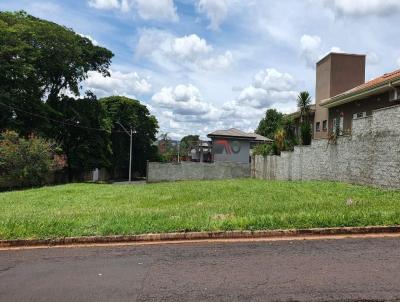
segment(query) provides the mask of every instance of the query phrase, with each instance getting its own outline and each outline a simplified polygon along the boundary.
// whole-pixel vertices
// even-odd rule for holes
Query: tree
[[[109,121],[107,113],[94,95],[89,92],[85,98],[75,99],[64,95],[61,100],[54,103],[53,106],[56,118],[65,122],[59,123],[54,123],[50,135],[57,139],[67,159],[67,166],[69,181],[73,181],[75,179],[80,180],[83,172],[92,170],[96,168],[110,168],[112,154],[110,137],[111,131],[111,122]]]
[[[304,145],[309,145],[311,142],[311,138],[312,134],[309,116],[310,116],[310,111],[311,99],[310,94],[306,91],[302,91],[299,95],[297,100],[300,113],[300,135],[301,143]]]
[[[182,138],[180,142],[180,154],[183,156],[187,156],[191,149],[193,147],[198,143],[200,139],[199,135],[187,135]]]
[[[129,148],[130,138],[124,131],[120,124],[128,129],[132,128],[135,132],[133,138],[133,163],[132,170],[140,175],[145,175],[146,171],[146,166],[147,160],[153,160],[157,158],[157,148],[152,144],[156,139],[156,135],[158,128],[158,124],[157,120],[149,111],[147,107],[136,100],[121,96],[112,96],[100,99],[100,101],[107,115],[111,129],[112,156],[111,163],[111,169],[114,174],[118,176],[121,171],[124,175],[128,175],[129,163]]]
[[[297,99],[297,105],[299,109],[300,113],[300,121],[301,123],[305,122],[309,122],[310,109],[311,101],[312,101],[310,96],[309,92],[305,91],[301,92],[300,92]]]
[[[272,139],[274,137],[275,133],[281,126],[284,115],[276,110],[277,109],[268,109],[266,112],[265,117],[260,121],[258,126],[256,130],[256,133]]]
[[[97,71],[105,76],[109,75],[108,69],[111,63],[112,52],[104,48],[95,45],[88,39],[77,34],[70,29],[42,19],[36,18],[22,11],[20,12],[0,12],[0,107],[0,129],[14,129],[24,135],[28,135],[33,131],[46,134],[52,125],[46,117],[54,116],[54,103],[60,100],[60,94],[67,91],[79,96],[80,82],[86,79],[89,71]]]
[[[49,173],[55,169],[60,168],[57,164],[55,157],[55,145],[51,142],[38,137],[32,136],[26,139],[20,138],[16,132],[11,131],[7,131],[0,134],[0,188],[19,188],[37,186],[43,185],[45,183]]]

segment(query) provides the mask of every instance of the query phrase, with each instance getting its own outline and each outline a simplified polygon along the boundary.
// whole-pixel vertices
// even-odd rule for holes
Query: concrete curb
[[[240,239],[263,238],[275,238],[317,236],[326,236],[368,234],[387,234],[400,233],[400,226],[370,226],[368,227],[348,227],[326,228],[300,229],[278,230],[242,231],[227,231],[205,232],[190,232],[174,233],[152,234],[130,235],[104,236],[70,237],[51,239],[28,239],[6,240],[0,240],[0,248],[11,247],[48,246],[52,246],[73,245],[119,243],[175,241],[222,239]]]

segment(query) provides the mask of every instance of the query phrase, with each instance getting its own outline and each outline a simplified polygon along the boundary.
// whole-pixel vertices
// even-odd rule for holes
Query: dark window
[[[320,132],[320,122],[317,122],[316,125],[316,131],[319,132]]]
[[[324,120],[323,123],[323,131],[327,131],[327,120]]]

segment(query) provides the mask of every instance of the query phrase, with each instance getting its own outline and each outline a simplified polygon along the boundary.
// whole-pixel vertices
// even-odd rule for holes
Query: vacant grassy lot
[[[327,182],[272,182],[250,179],[242,180],[208,181],[198,181],[129,186],[121,185],[75,184],[13,192],[0,193],[0,239],[33,238],[45,238],[65,236],[127,234],[134,234],[156,232],[246,229],[248,230],[348,226],[383,225],[400,224],[400,191],[387,191],[366,187]],[[353,205],[345,205],[349,197],[353,200]]]

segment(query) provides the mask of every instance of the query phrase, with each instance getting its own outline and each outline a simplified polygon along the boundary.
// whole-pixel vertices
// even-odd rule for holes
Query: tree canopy
[[[82,80],[86,79],[89,71],[98,71],[105,76],[109,75],[108,69],[111,63],[112,52],[102,47],[96,46],[88,39],[77,34],[72,30],[48,21],[37,18],[21,11],[19,12],[0,12],[0,100],[2,107],[0,114],[0,129],[8,128],[17,130],[21,134],[28,135],[32,130],[38,132],[46,132],[48,125],[44,117],[54,115],[52,104],[60,99],[60,95],[68,91],[76,95],[80,95],[80,84]]]
[[[156,139],[156,135],[158,128],[158,124],[157,120],[149,111],[147,107],[136,100],[121,96],[113,96],[100,99],[100,102],[108,117],[111,127],[112,158],[111,165],[114,172],[117,176],[121,171],[126,172],[129,166],[129,137],[120,125],[121,123],[125,128],[134,130],[133,141],[133,170],[136,174],[145,175],[146,161],[155,159],[157,155],[157,147],[153,146],[153,143]]]
[[[284,116],[281,112],[279,112],[275,109],[268,109],[265,114],[264,118],[262,118],[256,130],[256,133],[271,139],[274,139],[275,134],[277,130],[281,127]]]

